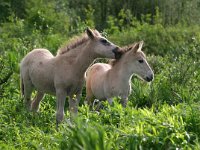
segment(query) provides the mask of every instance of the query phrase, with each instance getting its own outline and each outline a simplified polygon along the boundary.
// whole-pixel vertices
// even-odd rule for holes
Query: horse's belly
[[[93,93],[95,97],[96,98],[100,100],[106,99],[106,98],[103,92],[102,92],[98,90],[94,90]]]
[[[94,96],[98,99],[103,100],[114,97],[121,96],[121,94],[122,94],[120,90],[114,86],[111,85],[111,86],[108,85],[109,83],[105,85],[101,84],[100,85],[99,87],[93,87],[93,92]]]
[[[33,78],[31,79],[33,84],[36,89],[36,90],[40,91],[44,93],[47,93],[55,95],[55,89],[53,81],[49,81],[48,79],[42,78],[40,77],[42,76],[38,77],[41,79],[38,80],[35,78]]]
[[[44,82],[40,82],[40,84],[36,83],[38,82],[33,82],[33,84],[37,91],[44,92],[42,93],[47,93],[52,95],[56,95],[54,94],[56,93],[54,85],[50,83]]]

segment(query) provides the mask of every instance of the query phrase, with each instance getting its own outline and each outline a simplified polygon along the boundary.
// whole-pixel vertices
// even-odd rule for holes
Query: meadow
[[[32,1],[27,7],[26,16],[21,18],[15,14],[9,15],[6,21],[2,21],[0,25],[0,149],[62,149],[73,149],[98,150],[121,149],[157,150],[164,149],[187,149],[196,150],[200,149],[200,59],[200,27],[196,24],[189,24],[182,22],[171,25],[167,25],[162,22],[158,12],[156,12],[154,19],[158,21],[153,23],[148,22],[149,16],[145,15],[142,21],[132,16],[131,23],[127,23],[127,12],[123,10],[119,13],[119,18],[112,16],[108,16],[107,24],[104,29],[99,29],[98,24],[93,17],[93,10],[90,6],[85,10],[86,18],[73,18],[74,20],[70,22],[70,17],[64,14],[64,10],[54,13],[53,4],[45,5],[36,5],[36,2]],[[47,94],[41,104],[39,113],[28,112],[25,108],[20,92],[19,69],[19,65],[22,58],[30,51],[34,48],[42,47],[48,49],[55,55],[58,48],[72,37],[79,34],[85,30],[86,26],[93,28],[97,27],[110,41],[122,46],[141,40],[145,42],[143,51],[147,54],[147,59],[155,74],[155,80],[149,84],[134,76],[132,79],[132,92],[129,98],[128,106],[124,109],[119,102],[119,98],[115,97],[114,105],[110,106],[107,101],[103,103],[103,107],[100,111],[90,110],[88,106],[84,105],[85,93],[85,87],[83,90],[77,119],[72,122],[69,119],[68,103],[66,98],[65,111],[65,118],[58,131],[56,129],[56,122],[55,118],[56,102],[55,97]],[[95,62],[102,61],[107,62],[107,60],[98,60]],[[76,15],[71,13],[71,17]]]

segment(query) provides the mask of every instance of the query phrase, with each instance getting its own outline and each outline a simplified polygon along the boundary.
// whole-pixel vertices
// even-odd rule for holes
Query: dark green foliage
[[[164,56],[167,54],[174,55],[174,57],[176,57],[181,54],[184,50],[184,48],[189,46],[190,45],[195,42],[198,43],[200,40],[199,27],[195,26],[188,27],[179,25],[175,26],[171,26],[166,28],[160,24],[154,25],[150,25],[146,23],[142,25],[138,24],[136,27],[132,28],[128,28],[126,29],[122,32],[115,32],[115,33],[111,35],[110,39],[117,42],[120,45],[125,45],[133,43],[133,41],[137,41],[141,40],[145,41],[144,50],[146,52],[149,54],[159,55]]]
[[[87,150],[119,149],[200,149],[200,106],[200,51],[199,0],[185,1],[147,0],[135,1],[125,1],[119,0],[114,2],[110,0],[70,0],[66,1],[62,0],[37,0],[23,1],[3,0],[0,4],[0,91],[0,149],[89,149]],[[143,51],[147,54],[147,58],[155,73],[155,78],[153,82],[149,84],[133,76],[132,81],[132,92],[130,96],[127,108],[123,108],[119,103],[119,99],[115,98],[113,106],[109,106],[107,101],[103,103],[103,108],[98,112],[90,110],[88,106],[83,105],[85,97],[85,87],[79,108],[79,117],[73,122],[69,122],[69,115],[66,102],[66,113],[64,122],[60,125],[58,133],[56,130],[55,123],[55,115],[56,101],[54,96],[46,95],[41,104],[39,113],[28,112],[25,108],[20,95],[19,78],[19,64],[22,58],[32,49],[41,47],[49,49],[54,54],[56,54],[57,49],[71,37],[75,34],[81,33],[85,30],[86,26],[95,27],[101,31],[113,42],[121,46],[127,45],[140,40],[145,42]]]

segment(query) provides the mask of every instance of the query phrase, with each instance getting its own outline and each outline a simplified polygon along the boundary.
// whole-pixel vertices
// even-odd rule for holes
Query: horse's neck
[[[112,69],[111,70],[113,75],[118,78],[118,81],[126,82],[130,82],[129,81],[132,76],[133,72],[130,71],[128,66],[126,64],[125,66],[122,59],[121,61],[114,65]]]
[[[75,63],[76,69],[80,74],[85,72],[89,66],[95,59],[96,57],[92,50],[87,46],[85,46],[77,55]]]

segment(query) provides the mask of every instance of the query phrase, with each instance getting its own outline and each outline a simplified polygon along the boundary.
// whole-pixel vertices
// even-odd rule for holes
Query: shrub
[[[146,24],[138,25],[133,28],[128,28],[124,30],[121,32],[117,32],[111,35],[110,38],[113,42],[114,41],[121,46],[133,43],[137,41],[143,40],[145,42],[144,47],[144,51],[150,54],[165,56],[167,54],[174,54],[179,55],[179,52],[180,54],[182,48],[187,47],[192,41],[194,38],[197,42],[197,44],[200,40],[200,36],[199,27],[195,26],[189,27],[179,25],[171,27],[166,27],[166,28],[159,24],[154,25],[150,25],[145,23]]]

